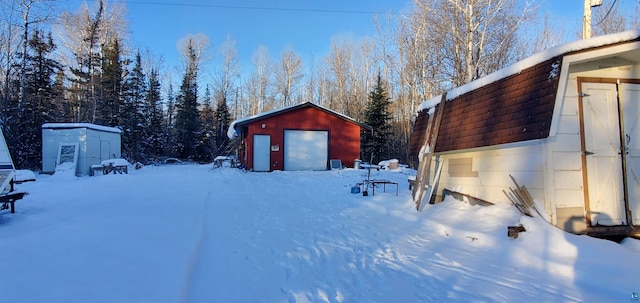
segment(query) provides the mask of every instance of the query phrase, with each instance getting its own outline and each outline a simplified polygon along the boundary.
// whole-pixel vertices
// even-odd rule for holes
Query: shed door
[[[613,83],[582,83],[582,105],[584,129],[584,137],[588,194],[588,215],[591,221],[591,225],[603,225],[607,226],[627,224],[625,212],[624,189],[623,182],[620,131],[620,123],[618,107],[617,86]]]
[[[115,158],[115,154],[113,157],[110,155],[110,141],[108,140],[100,140],[100,162],[106,160],[113,158]]]
[[[253,171],[270,171],[270,135],[253,135],[253,142],[254,145],[253,150]]]
[[[640,123],[639,119],[640,115],[640,84],[629,84],[623,83],[620,87],[620,94],[622,113],[621,115],[623,123],[623,138],[625,149],[626,179],[629,205],[634,225],[640,225]]]
[[[328,161],[328,131],[286,130],[284,134],[284,170],[326,170]]]

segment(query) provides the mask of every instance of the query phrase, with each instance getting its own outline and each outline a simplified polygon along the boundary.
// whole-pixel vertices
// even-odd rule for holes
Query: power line
[[[615,5],[617,1],[618,0],[614,0],[612,4],[605,15],[600,21],[595,24],[592,23],[591,25],[593,26],[597,26],[599,25],[606,20],[606,19],[611,12]]]
[[[288,8],[264,6],[242,6],[230,5],[208,4],[181,3],[171,2],[153,2],[131,1],[127,1],[124,3],[131,4],[163,6],[186,7],[213,8],[230,9],[253,10],[279,11],[300,12],[328,13],[351,14],[381,14],[396,15],[400,13],[394,12],[365,11],[355,10],[344,10],[322,9],[296,8]]]

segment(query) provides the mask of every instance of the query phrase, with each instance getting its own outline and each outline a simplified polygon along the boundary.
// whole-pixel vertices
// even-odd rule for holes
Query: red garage
[[[329,160],[338,159],[343,163],[352,163],[356,159],[360,158],[360,137],[362,131],[371,130],[371,127],[360,123],[349,117],[309,102],[266,112],[258,115],[236,120],[231,124],[228,134],[231,139],[241,135],[242,143],[239,152],[239,160],[248,170],[259,171],[286,170],[324,170],[328,168]]]

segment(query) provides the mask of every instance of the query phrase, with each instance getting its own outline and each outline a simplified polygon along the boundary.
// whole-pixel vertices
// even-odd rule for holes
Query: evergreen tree
[[[211,94],[208,84],[205,90],[205,100],[200,112],[201,130],[201,136],[198,148],[197,156],[197,160],[203,162],[210,162],[213,160],[215,148],[215,115],[214,111],[211,105]]]
[[[56,122],[62,122],[73,121],[73,115],[71,105],[68,101],[66,91],[67,93],[67,88],[65,84],[66,77],[63,68],[60,68],[57,72],[54,78],[53,85],[53,94],[57,97],[53,101],[55,116],[51,116],[51,121]]]
[[[69,94],[69,100],[74,122],[86,122],[95,123],[97,122],[99,106],[98,99],[100,97],[98,93],[101,86],[101,76],[104,54],[95,51],[96,43],[95,37],[88,40],[93,41],[88,45],[89,53],[78,52],[73,54],[76,55],[77,67],[69,67],[72,76],[71,81],[71,86],[68,90]]]
[[[389,122],[391,118],[388,109],[390,102],[382,83],[380,74],[378,74],[376,84],[372,91],[369,94],[367,107],[364,113],[365,119],[365,123],[373,128],[373,132],[366,132],[362,139],[362,146],[364,159],[367,160],[373,158],[373,163],[377,163],[382,160],[390,157],[389,139],[391,135],[391,126]]]
[[[216,107],[215,116],[215,132],[216,130],[215,139],[216,153],[219,155],[223,155],[227,152],[227,148],[229,144],[229,139],[227,135],[227,131],[230,125],[231,121],[231,117],[227,103],[226,97],[225,99],[224,97],[219,99]]]
[[[12,147],[11,151],[15,165],[20,168],[37,169],[41,168],[42,133],[41,128],[42,124],[54,121],[59,114],[55,106],[55,101],[59,96],[54,88],[54,77],[62,66],[52,58],[52,54],[56,47],[50,34],[46,35],[41,30],[35,30],[32,36],[28,41],[28,53],[24,56],[26,60],[24,74],[24,100],[18,104],[14,102],[12,117],[5,126],[9,131],[5,133],[8,145]]]
[[[177,156],[183,159],[193,159],[197,148],[200,137],[200,130],[199,115],[197,97],[197,86],[198,58],[193,44],[190,41],[187,47],[187,67],[177,97],[176,103],[177,108],[175,124]]]
[[[82,68],[83,66],[79,68],[69,67],[70,75],[70,86],[66,89],[69,94],[68,102],[68,106],[70,113],[70,118],[67,122],[92,122],[91,117],[87,108],[90,107],[90,100],[92,100],[92,88],[91,90],[92,82],[91,77],[88,71]]]
[[[164,123],[162,106],[160,94],[159,72],[155,68],[150,71],[145,101],[145,127],[147,132],[147,136],[144,142],[145,143],[144,152],[149,159],[157,160],[159,156],[163,154],[164,148]]]
[[[99,86],[95,94],[97,110],[95,116],[94,123],[116,127],[121,125],[121,120],[122,108],[124,101],[124,92],[125,86],[124,71],[126,67],[126,61],[122,59],[122,51],[119,41],[116,39],[104,47],[101,63],[101,70]]]
[[[177,143],[175,137],[176,136],[175,125],[176,100],[173,88],[173,86],[170,82],[169,85],[167,95],[167,114],[165,124],[164,132],[165,138],[164,137],[165,155],[173,157],[177,157]]]
[[[134,162],[145,161],[144,149],[146,137],[145,128],[145,119],[144,115],[145,109],[145,94],[147,89],[145,77],[142,67],[141,54],[138,52],[135,58],[134,66],[126,80],[126,89],[123,107],[121,113],[121,121],[120,125],[122,129],[122,144],[124,157]]]

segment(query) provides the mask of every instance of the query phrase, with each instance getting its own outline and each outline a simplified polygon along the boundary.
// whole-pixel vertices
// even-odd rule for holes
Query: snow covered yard
[[[640,291],[639,245],[636,240],[625,240],[622,245],[607,241],[567,234],[537,219],[521,218],[517,210],[510,205],[476,206],[453,200],[427,206],[423,212],[416,212],[407,185],[407,175],[401,171],[372,171],[372,176],[399,182],[399,195],[395,197],[395,187],[376,188],[375,196],[350,193],[351,186],[366,177],[366,170],[300,172],[245,173],[231,168],[211,169],[211,165],[177,165],[145,168],[126,175],[87,177],[39,176],[36,182],[20,184],[17,188],[31,193],[16,204],[17,213],[0,212],[0,302],[572,302],[625,302]],[[527,230],[514,240],[507,237],[507,225],[523,224]]]

